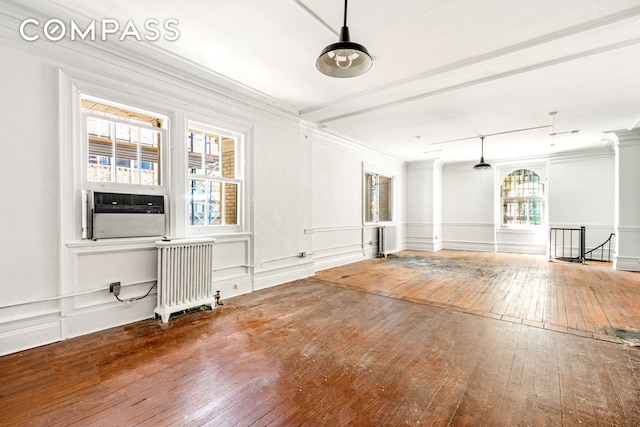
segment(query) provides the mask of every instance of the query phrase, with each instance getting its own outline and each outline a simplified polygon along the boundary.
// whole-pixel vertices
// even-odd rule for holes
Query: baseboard
[[[495,243],[492,242],[488,243],[480,242],[476,242],[454,241],[447,240],[443,242],[442,249],[466,250],[471,251],[492,252],[496,252]]]
[[[626,271],[640,271],[640,257],[631,257],[615,256],[614,258],[613,267],[615,270]]]
[[[276,286],[285,283],[311,276],[314,274],[314,262],[305,262],[307,263],[290,266],[279,267],[267,270],[255,271],[254,274],[253,289],[256,290],[264,289]]]
[[[0,356],[1,356],[60,341],[62,338],[62,321],[59,313],[49,313],[51,314],[41,315],[0,324]]]
[[[443,249],[443,242],[439,240],[440,241],[434,241],[430,239],[411,238],[406,240],[405,248],[408,250],[424,251],[431,252],[435,252]]]
[[[66,330],[66,337],[70,338],[87,334],[155,317],[154,310],[157,304],[157,300],[154,294],[142,300],[136,301],[132,301],[129,306],[125,306],[125,303],[117,302],[113,302],[99,306],[94,306],[89,309],[76,310],[70,313],[65,316]]]
[[[496,246],[496,252],[519,253],[528,254],[543,255],[547,254],[547,246],[545,245],[528,244],[516,243],[498,243]]]
[[[335,255],[331,255],[323,257],[314,257],[315,272],[341,266],[361,261],[365,259],[374,258],[377,256],[377,246],[373,249],[365,252],[364,254],[360,251],[347,254]]]
[[[222,300],[232,297],[250,293],[253,289],[253,283],[247,267],[235,267],[233,268],[224,269],[214,271],[214,283],[215,289],[220,291],[220,295]]]

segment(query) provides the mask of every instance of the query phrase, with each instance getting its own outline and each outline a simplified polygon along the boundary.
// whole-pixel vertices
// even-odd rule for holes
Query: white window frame
[[[395,210],[396,190],[396,176],[389,172],[368,164],[364,163],[361,177],[362,181],[362,207],[363,205],[362,218],[363,224],[367,225],[386,224],[391,224],[395,222],[395,216],[396,208]],[[390,190],[389,211],[390,220],[386,221],[367,221],[367,212],[368,208],[367,203],[367,175],[375,175],[384,177],[390,179]]]
[[[81,186],[83,190],[128,193],[146,193],[165,194],[168,188],[167,183],[169,179],[169,164],[166,159],[167,155],[169,118],[163,114],[147,110],[131,105],[115,101],[109,98],[97,97],[81,92],[78,102],[78,108],[81,113],[80,134],[80,156]],[[161,132],[161,141],[158,147],[159,153],[160,185],[150,185],[127,183],[93,181],[88,179],[88,160],[89,150],[88,146],[87,117],[93,117],[104,120],[105,116],[84,111],[81,105],[82,98],[108,105],[161,118],[163,123],[161,128],[148,127],[154,131]],[[107,120],[129,126],[145,127],[142,123],[133,122],[115,117],[108,117]]]
[[[181,147],[184,156],[183,171],[184,186],[183,190],[184,198],[184,220],[185,234],[189,236],[215,235],[237,233],[243,232],[245,227],[245,211],[244,207],[246,186],[245,157],[247,130],[243,129],[232,129],[223,121],[214,119],[204,120],[196,118],[186,118]],[[220,176],[192,175],[189,172],[187,149],[187,134],[189,128],[197,128],[209,132],[234,137],[236,141],[234,171],[235,178],[227,178]],[[237,224],[190,225],[190,182],[191,178],[212,182],[231,183],[237,185]],[[219,216],[224,217],[223,207]]]
[[[88,152],[85,125],[83,118],[82,99],[102,100],[145,113],[153,112],[163,118],[163,122],[167,129],[173,129],[175,112],[171,111],[169,99],[162,101],[156,93],[140,87],[132,94],[131,89],[108,77],[70,67],[64,70],[58,69],[59,105],[59,163],[60,195],[59,206],[61,242],[72,247],[89,247],[104,245],[102,241],[91,241],[82,239],[83,214],[84,210],[82,190],[91,190],[109,192],[126,192],[167,196],[172,178],[171,163],[172,152],[170,150],[173,130],[168,133],[161,146],[161,166],[165,178],[160,186],[89,182],[86,178],[86,168]],[[156,240],[158,238],[134,238],[112,239],[111,245],[115,242],[125,245]],[[169,205],[169,220],[173,215],[174,209]],[[67,270],[63,275],[69,274]]]
[[[545,164],[535,164],[523,163],[519,164],[505,165],[499,168],[499,174],[497,174],[496,187],[497,202],[496,215],[496,222],[501,230],[546,230],[548,222],[548,185]],[[530,170],[536,173],[540,178],[543,188],[541,220],[541,225],[505,225],[503,221],[503,205],[502,186],[505,178],[510,174],[520,169]]]

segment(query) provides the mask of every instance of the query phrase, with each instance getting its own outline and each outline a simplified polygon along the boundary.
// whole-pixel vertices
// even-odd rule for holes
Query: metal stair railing
[[[554,258],[566,261],[585,263],[585,253],[586,227],[583,226],[578,229],[574,228],[550,228],[549,241],[549,260]],[[574,245],[574,234],[578,244],[578,246]],[[558,249],[558,244],[560,244],[560,252]],[[578,253],[574,256],[574,250]]]
[[[607,240],[600,245],[586,252],[585,253],[585,260],[607,262],[611,262],[611,242],[616,233],[611,233]],[[600,249],[600,259],[593,258],[593,253]],[[605,245],[607,248],[607,257],[608,258],[604,259],[604,251]]]
[[[583,226],[579,228],[550,228],[549,241],[549,260],[556,258],[564,261],[585,263],[588,260],[592,261],[611,262],[611,248],[612,240],[616,233],[611,233],[607,240],[598,246],[586,252],[586,227]],[[599,251],[600,255],[599,259],[593,256]],[[605,249],[607,256],[605,260]]]

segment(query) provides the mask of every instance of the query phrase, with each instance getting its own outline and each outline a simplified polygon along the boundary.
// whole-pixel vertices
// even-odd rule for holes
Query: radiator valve
[[[215,304],[216,306],[220,306],[224,305],[221,301],[220,291],[218,290],[215,295]]]

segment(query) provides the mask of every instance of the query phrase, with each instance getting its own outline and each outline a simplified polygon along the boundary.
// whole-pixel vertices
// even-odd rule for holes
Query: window
[[[210,226],[238,225],[240,216],[240,197],[243,182],[241,168],[242,139],[239,135],[217,129],[211,126],[189,122],[186,138],[187,161],[188,207],[188,224],[195,227]]]
[[[534,227],[541,226],[543,221],[544,193],[544,186],[539,175],[534,171],[527,169],[519,169],[506,176],[502,183],[501,190],[502,212],[502,225],[508,227]]]
[[[392,178],[372,173],[365,173],[365,222],[370,222],[375,223],[387,221],[392,221]]]
[[[81,102],[86,126],[87,157],[86,180],[92,182],[157,186],[162,185],[161,162],[161,149],[166,130],[162,127],[166,122],[161,116],[137,111],[132,108],[118,106],[83,98]]]

